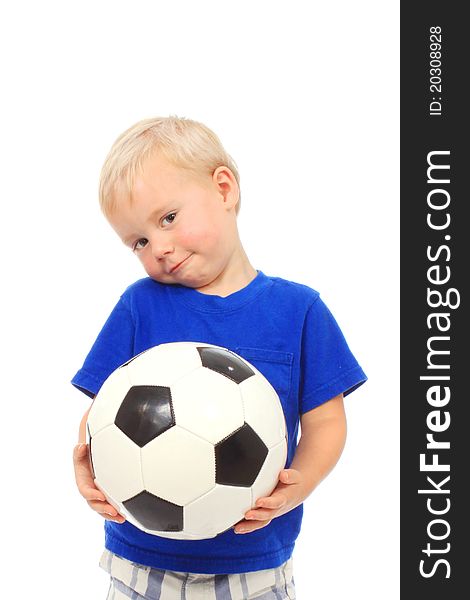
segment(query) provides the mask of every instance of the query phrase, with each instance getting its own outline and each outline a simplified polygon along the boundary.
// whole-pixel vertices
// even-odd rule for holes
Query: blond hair
[[[225,166],[231,169],[239,187],[240,181],[238,169],[233,159],[225,150],[216,134],[204,124],[187,118],[171,115],[167,117],[157,117],[141,120],[122,133],[115,141],[106,158],[101,171],[99,186],[99,198],[100,206],[105,215],[109,215],[115,207],[117,186],[124,184],[125,191],[131,196],[137,172],[142,172],[144,162],[157,150],[175,166],[187,169],[195,173],[211,176],[217,167]],[[240,207],[240,197],[236,209],[237,215]]]

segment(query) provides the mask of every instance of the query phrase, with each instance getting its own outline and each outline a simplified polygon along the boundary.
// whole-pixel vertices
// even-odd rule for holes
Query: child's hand
[[[74,446],[73,458],[76,482],[80,493],[87,501],[90,507],[95,511],[102,515],[105,519],[120,523],[125,521],[124,517],[118,513],[114,507],[107,502],[103,493],[95,486],[92,472],[90,466],[88,454],[88,445],[83,443]]]
[[[234,528],[235,533],[248,533],[264,527],[270,523],[273,518],[278,517],[288,512],[303,502],[304,498],[304,493],[302,485],[302,475],[297,469],[283,469],[280,474],[278,484],[269,497],[263,497],[258,499],[255,504],[255,508],[250,509],[245,515],[245,520],[238,522]]]

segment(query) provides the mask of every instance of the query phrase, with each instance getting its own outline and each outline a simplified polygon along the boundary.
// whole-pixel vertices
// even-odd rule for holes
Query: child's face
[[[137,175],[131,199],[117,197],[117,206],[109,218],[110,223],[125,244],[131,248],[141,261],[148,275],[159,282],[171,284],[178,283],[195,289],[216,287],[234,273],[240,258],[241,246],[237,230],[235,209],[238,198],[238,187],[231,171],[225,167],[219,167],[212,176],[198,175],[174,166],[161,156],[154,155],[144,165],[143,173]]]

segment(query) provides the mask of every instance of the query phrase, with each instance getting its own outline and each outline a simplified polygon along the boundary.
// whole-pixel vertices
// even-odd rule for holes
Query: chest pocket
[[[293,358],[293,353],[280,351],[257,348],[239,347],[234,351],[248,361],[265,376],[277,392],[281,399],[287,402],[291,389],[292,370]]]

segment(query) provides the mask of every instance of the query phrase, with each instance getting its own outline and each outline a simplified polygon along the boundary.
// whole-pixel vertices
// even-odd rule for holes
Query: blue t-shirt
[[[222,346],[242,356],[266,376],[279,395],[285,415],[288,432],[288,453],[286,468],[290,466],[295,452],[299,430],[299,416],[341,393],[347,395],[367,380],[366,376],[349,349],[343,335],[334,318],[315,290],[301,284],[269,276],[258,270],[257,276],[246,287],[225,297],[204,294],[186,286],[162,284],[148,278],[139,280],[127,288],[112,311],[80,369],[71,382],[92,398],[113,370],[140,352],[158,344],[180,341],[196,341]],[[272,521],[269,525],[252,533],[237,535],[231,529],[211,539],[199,540],[175,540],[145,533],[126,521],[122,524],[105,521],[105,545],[111,551],[131,561],[156,568],[199,573],[237,573],[277,567],[291,556],[301,525],[303,504]]]

